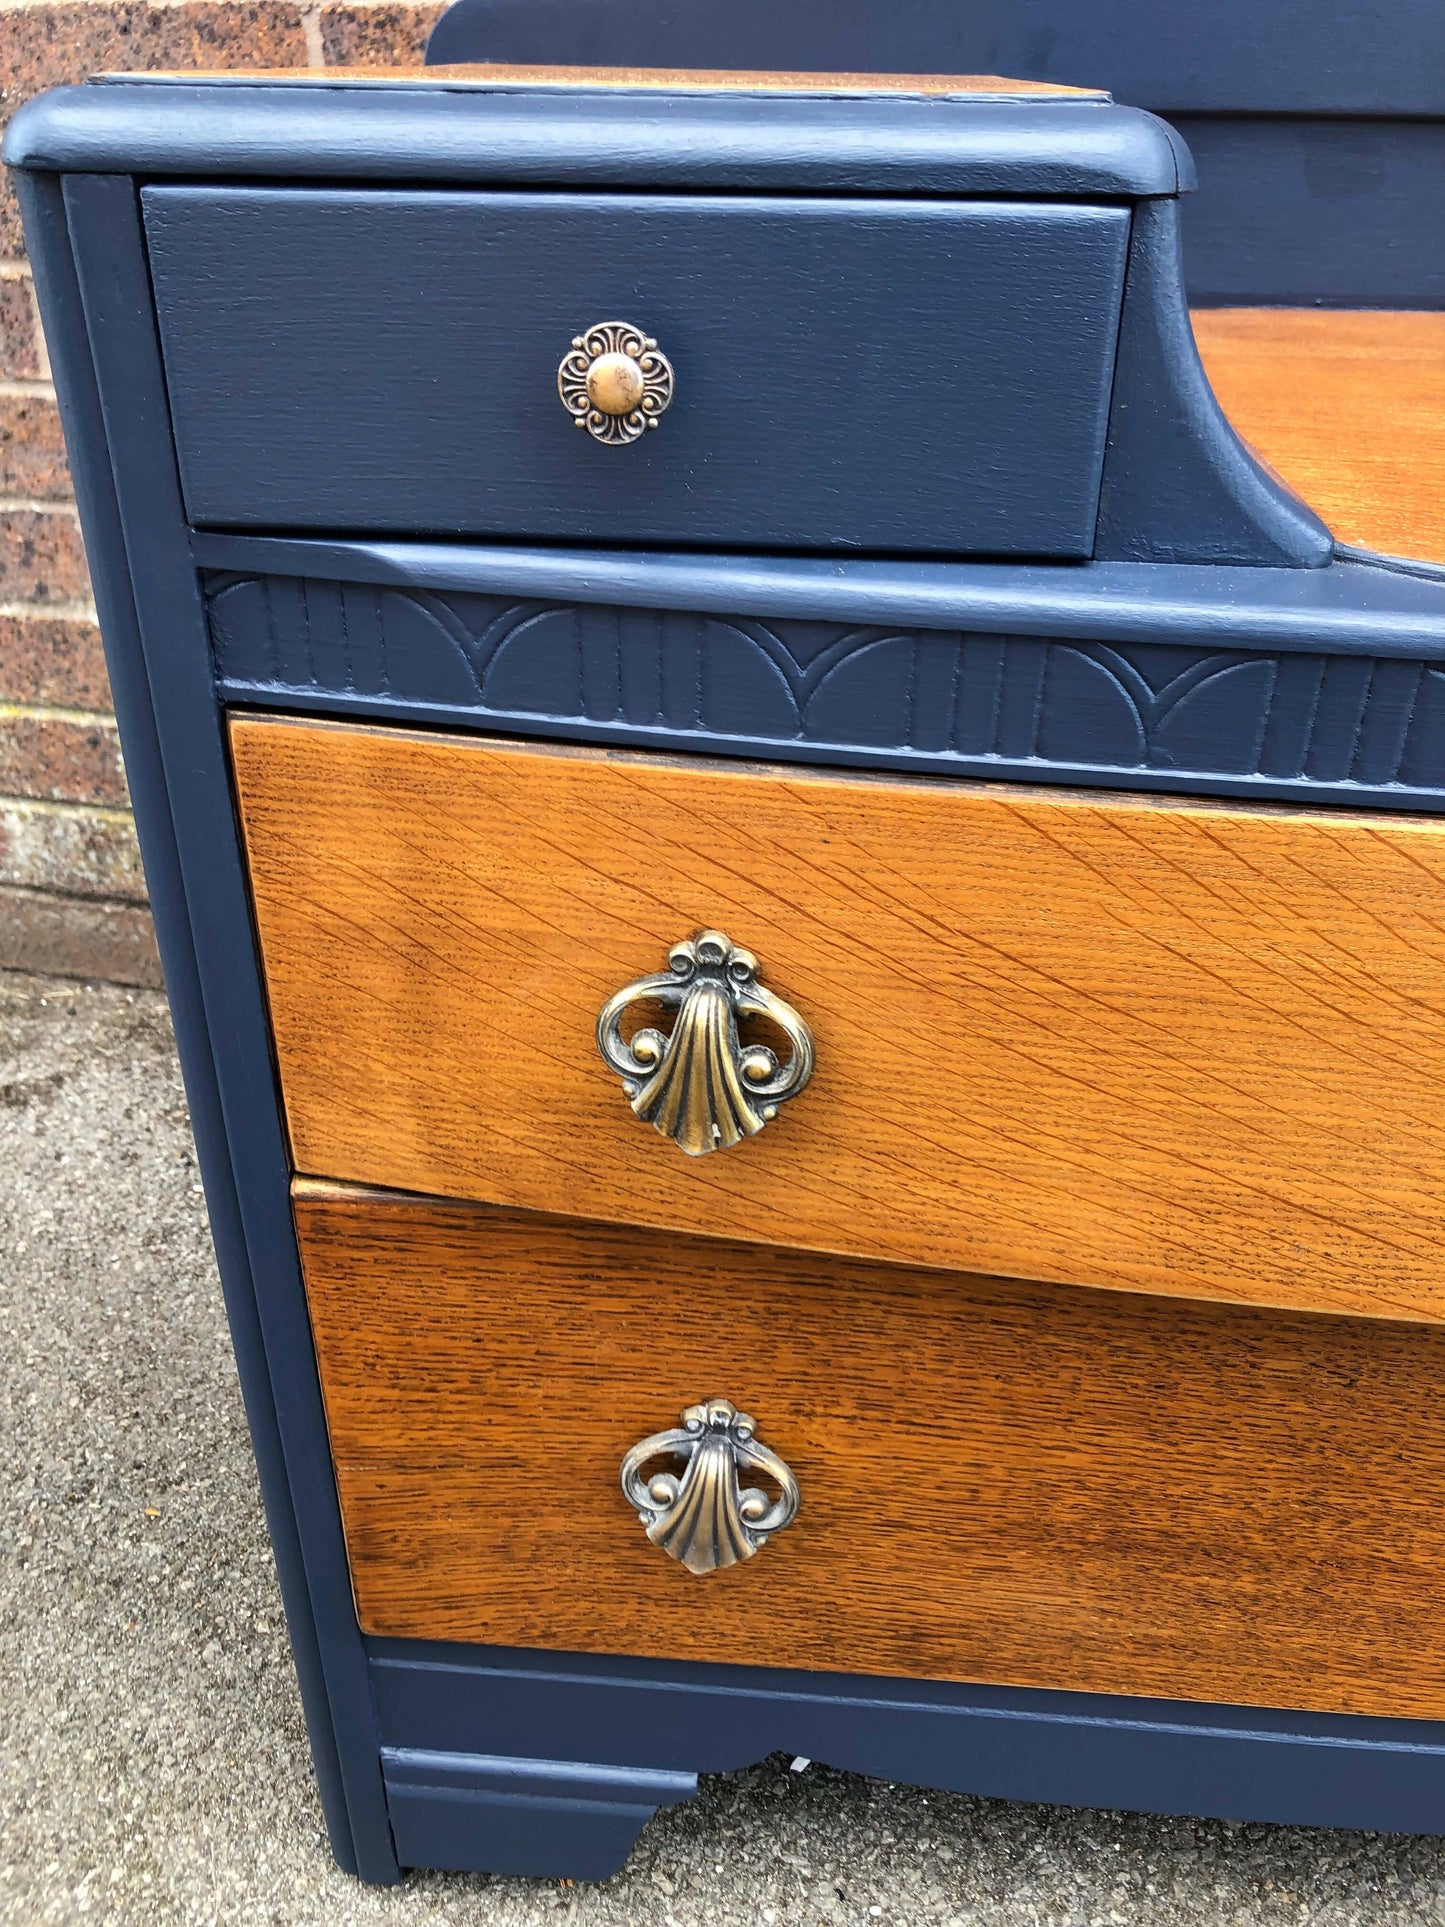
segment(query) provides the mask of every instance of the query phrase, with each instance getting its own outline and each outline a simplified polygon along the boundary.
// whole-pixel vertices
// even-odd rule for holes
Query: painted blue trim
[[[482,1754],[474,1751],[438,1751],[382,1745],[383,1770],[390,1778],[405,1779],[418,1785],[480,1784],[490,1782],[507,1789],[527,1780],[539,1788],[561,1788],[568,1782],[570,1797],[633,1801],[653,1807],[690,1797],[696,1792],[696,1775],[690,1772],[635,1766]]]
[[[697,1791],[696,1773],[408,1748],[382,1748],[382,1763],[397,1850],[404,1864],[517,1875],[603,1880],[622,1868],[640,1830],[660,1806],[690,1799]]]
[[[800,192],[1124,198],[1181,192],[1177,140],[1152,116],[1110,104],[1022,98],[952,103],[915,97],[829,98],[649,94],[642,112],[635,95],[491,92],[474,84],[378,87],[350,84],[156,84],[137,77],[116,83],[54,90],[24,105],[6,129],[2,156],[9,165],[40,170],[200,177],[418,181],[496,185],[794,189]]]
[[[1174,794],[1311,808],[1381,809],[1406,813],[1445,813],[1445,787],[1400,787],[1139,768],[1119,765],[959,756],[946,758],[905,749],[878,751],[833,744],[819,746],[752,737],[646,729],[508,712],[479,719],[476,712],[437,704],[331,694],[287,686],[222,681],[218,686],[224,699],[238,708],[338,718],[416,728],[463,729],[473,735],[588,743],[658,752],[851,769],[890,770],[901,774],[980,781],[1030,783],[1162,795]]]
[[[1066,565],[693,554],[419,542],[336,541],[199,532],[190,537],[193,559],[199,569],[372,583],[400,588],[818,620],[1004,632],[1014,634],[1378,655],[1445,654],[1445,569],[1367,561],[1355,553],[1318,570],[1118,562]]]
[[[301,1557],[289,1604],[314,1626],[333,1740],[323,1732],[319,1753],[338,1764],[355,1867],[365,1878],[386,1883],[399,1877],[389,1834],[366,1671],[354,1611],[288,1195],[289,1168],[243,869],[235,837],[221,715],[206,655],[204,610],[189,561],[134,184],[127,176],[86,176],[65,182],[64,202],[109,457],[128,578],[142,645],[161,781],[175,802],[169,827],[160,826],[164,864],[175,851],[199,976],[200,1010],[183,1010],[182,1051],[213,1063],[221,1126],[219,1138],[199,1143],[207,1186],[232,1184],[283,1454],[285,1479]],[[90,439],[81,443],[82,465],[101,472],[104,457]],[[261,1378],[261,1361],[251,1360],[250,1376]]]
[[[1315,569],[1329,562],[1333,540],[1322,521],[1260,464],[1229,424],[1204,374],[1184,298],[1178,201],[1142,201],[1135,211],[1094,551],[1095,559],[1156,563],[1250,564]]]
[[[104,641],[116,715],[124,736],[128,785],[137,825],[221,1281],[330,1840],[339,1864],[355,1873],[358,1864],[322,1667],[319,1634],[307,1583],[257,1306],[257,1286],[247,1250],[183,878],[175,847],[175,822],[158,736],[144,646],[131,589],[129,563],[106,451],[106,435],[58,181],[23,174],[15,180],[45,326]]]
[[[1129,1697],[595,1655],[570,1655],[371,1639],[372,1672],[384,1746],[441,1749],[467,1746],[525,1758],[530,1748],[545,1747],[549,1756],[709,1772],[735,1770],[776,1751],[791,1751],[847,1770],[985,1796],[1293,1824],[1430,1832],[1445,1830],[1445,1724]]]
[[[1445,307],[1445,121],[1189,115],[1177,122],[1198,163],[1199,187],[1183,211],[1185,279],[1192,305],[1267,305],[1429,309]]]
[[[1415,810],[1445,800],[1445,659],[1180,645],[1163,633],[1143,644],[962,630],[753,617],[387,588],[327,579],[208,574],[207,609],[218,687],[239,704],[671,750],[1034,782],[1064,782]]]

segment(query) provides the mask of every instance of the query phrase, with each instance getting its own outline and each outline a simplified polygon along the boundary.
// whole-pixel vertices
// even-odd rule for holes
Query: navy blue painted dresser
[[[235,1344],[334,1852],[369,1881],[418,1866],[598,1877],[618,1867],[651,1813],[772,1750],[983,1795],[1385,1829],[1444,1828],[1445,1144],[1445,569],[1426,541],[1394,559],[1340,540],[1239,436],[1213,395],[1191,333],[1178,235],[1191,155],[1170,126],[1086,86],[933,78],[436,69],[410,76],[116,78],[42,97],[9,130],[69,443]]]

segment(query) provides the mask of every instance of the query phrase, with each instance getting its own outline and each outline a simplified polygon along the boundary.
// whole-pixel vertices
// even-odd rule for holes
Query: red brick
[[[320,17],[322,43],[327,67],[401,67],[419,64],[432,27],[445,9],[444,4],[416,5],[377,4],[345,6],[322,6]]]
[[[0,884],[77,895],[145,903],[147,895],[133,819],[127,810],[0,798]]]
[[[0,886],[0,969],[160,988],[162,979],[152,920],[147,909],[133,905],[85,900]]]
[[[299,8],[292,0],[182,0],[181,4],[147,4],[147,0],[52,0],[48,3],[0,7],[0,71],[7,77],[0,99],[8,111],[43,88],[80,81],[99,72],[174,69],[280,68],[306,65],[306,49]]]
[[[72,491],[56,403],[43,394],[0,394],[0,496],[53,500],[68,497]]]
[[[55,4],[0,5],[0,74],[6,77],[0,93],[0,118],[6,119],[22,101],[47,88],[82,81],[99,72],[122,71],[305,67],[308,58],[299,7],[288,0],[182,0],[181,4],[147,4],[145,0],[60,0]],[[8,183],[0,210],[0,258],[24,253],[17,211]]]
[[[0,514],[0,603],[76,603],[89,597],[89,579],[78,524],[72,512],[65,510],[10,509]]]
[[[116,728],[112,719],[79,721],[55,712],[0,706],[0,792],[12,797],[124,807],[129,799]]]
[[[0,701],[108,712],[112,705],[99,629],[91,622],[43,614],[0,616]]]
[[[0,379],[33,378],[42,373],[39,332],[32,290],[28,275],[16,272],[0,272]],[[13,269],[19,264],[5,263],[4,269]]]

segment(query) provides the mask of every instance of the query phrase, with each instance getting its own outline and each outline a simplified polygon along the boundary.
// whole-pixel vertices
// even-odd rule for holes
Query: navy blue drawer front
[[[1092,550],[1130,215],[1125,207],[1053,203],[158,187],[144,191],[145,219],[188,516],[213,527],[545,537],[777,549],[826,547],[1082,558]],[[603,446],[576,429],[557,396],[557,365],[576,333],[615,318],[651,332],[675,366],[675,400],[657,430],[630,446]]]

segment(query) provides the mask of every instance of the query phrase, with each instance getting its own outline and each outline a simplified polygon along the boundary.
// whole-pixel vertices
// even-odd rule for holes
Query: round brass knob
[[[593,405],[607,415],[625,416],[638,406],[644,394],[645,378],[639,364],[629,356],[619,353],[610,353],[591,363],[586,380],[587,394]]]
[[[653,428],[672,401],[674,378],[670,362],[658,349],[656,340],[629,323],[601,322],[575,337],[558,370],[558,392],[575,425],[606,445],[621,445],[636,441]]]

